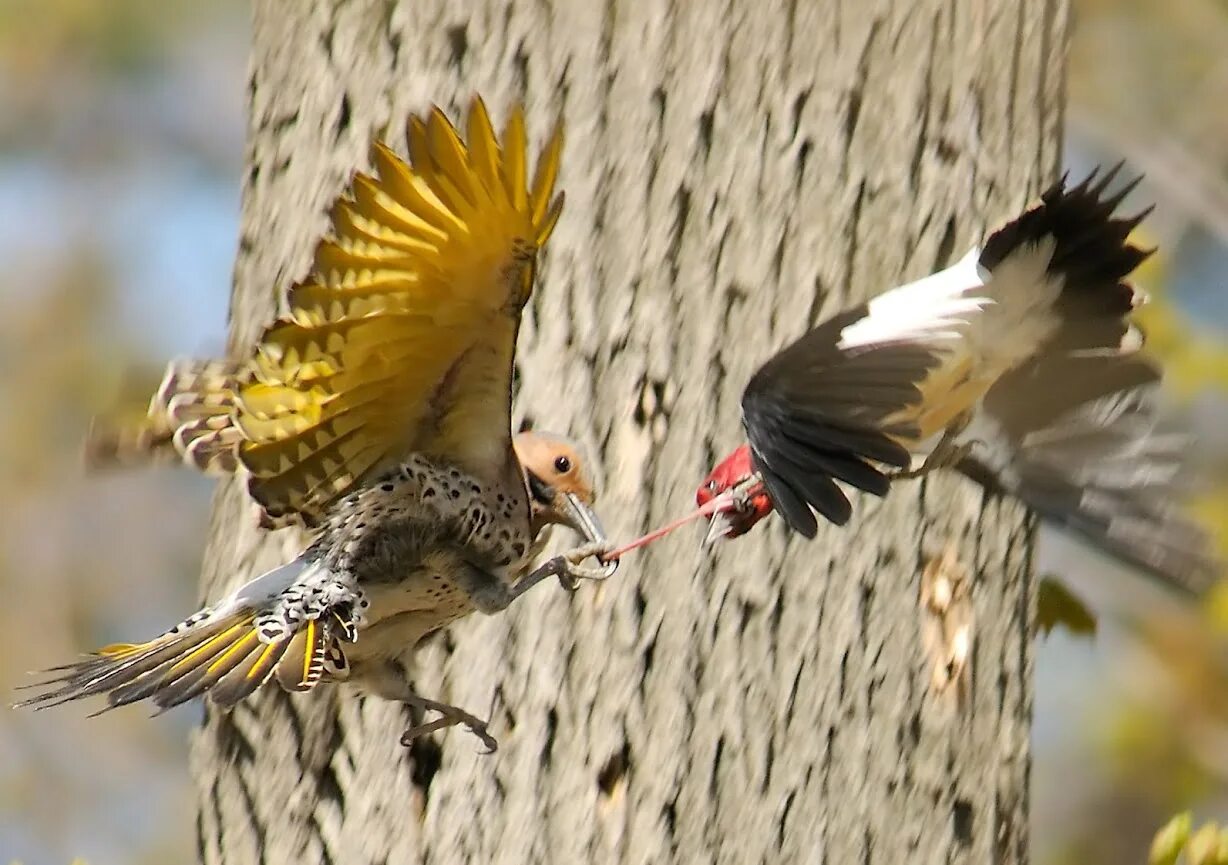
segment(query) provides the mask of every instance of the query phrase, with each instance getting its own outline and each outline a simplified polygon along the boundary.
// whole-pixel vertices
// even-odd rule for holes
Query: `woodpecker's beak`
[[[717,510],[710,518],[708,530],[703,541],[703,546],[708,547],[730,535],[734,529],[734,525],[730,515],[732,509]]]
[[[702,544],[705,548],[711,546],[720,540],[741,535],[757,522],[762,515],[766,515],[766,509],[761,516],[756,516],[755,496],[763,496],[763,484],[758,474],[751,474],[730,488],[710,500],[705,508],[711,514],[707,533]]]

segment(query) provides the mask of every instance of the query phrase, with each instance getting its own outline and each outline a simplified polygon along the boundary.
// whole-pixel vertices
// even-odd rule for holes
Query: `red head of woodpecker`
[[[696,504],[703,507],[722,494],[729,494],[733,499],[730,508],[718,511],[712,517],[705,543],[711,543],[721,538],[732,538],[742,536],[773,511],[772,499],[761,486],[745,495],[737,496],[737,491],[748,486],[757,478],[753,465],[749,445],[744,444],[723,459],[709,474],[696,492]]]

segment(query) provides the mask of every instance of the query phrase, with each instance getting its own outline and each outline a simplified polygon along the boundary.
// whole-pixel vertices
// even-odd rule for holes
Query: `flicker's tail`
[[[218,705],[231,706],[274,677],[285,690],[309,690],[327,673],[333,678],[343,678],[347,668],[339,640],[354,640],[364,601],[329,572],[301,558],[259,576],[222,601],[205,608],[158,637],[141,644],[111,644],[75,663],[53,668],[54,678],[31,686],[42,692],[16,705],[43,708],[95,695],[106,695],[108,704],[101,712],[148,698],[163,711],[207,692]]]
[[[210,474],[229,474],[236,470],[236,445],[240,436],[232,421],[236,389],[247,373],[243,366],[233,361],[204,361],[181,359],[170,363],[144,417],[135,421],[112,418],[96,419],[87,436],[84,449],[86,465],[92,469],[149,464],[185,463]]]

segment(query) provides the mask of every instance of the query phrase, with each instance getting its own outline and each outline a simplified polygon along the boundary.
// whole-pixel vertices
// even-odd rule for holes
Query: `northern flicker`
[[[173,452],[207,472],[240,474],[268,526],[299,523],[315,529],[315,539],[300,556],[231,592],[149,643],[111,646],[64,669],[31,704],[49,705],[105,692],[112,707],[147,698],[165,708],[207,691],[217,703],[230,706],[272,678],[290,690],[308,690],[322,681],[349,680],[378,695],[444,713],[437,726],[465,723],[493,747],[483,723],[469,714],[410,693],[405,661],[423,636],[474,610],[496,613],[545,576],[605,578],[615,566],[584,567],[580,561],[607,548],[592,506],[592,486],[573,444],[538,432],[511,437],[511,376],[521,313],[533,289],[538,257],[560,214],[563,195],[554,193],[563,135],[557,126],[543,150],[531,185],[527,178],[524,115],[515,109],[500,142],[480,98],[470,106],[466,143],[439,110],[408,122],[408,163],[382,143],[373,148],[376,177],[359,173],[331,210],[332,231],[317,247],[308,277],[287,291],[286,309],[246,358],[172,363],[143,423],[133,430],[96,425],[86,448],[94,462],[124,462]],[[567,524],[584,535],[586,544],[531,571],[543,527]]]
[[[58,676],[39,685],[43,693],[19,705],[50,706],[95,695],[106,695],[109,709],[147,699],[165,710],[205,693],[222,707],[230,707],[272,679],[289,691],[308,691],[322,683],[351,682],[364,692],[442,714],[441,720],[405,732],[405,742],[424,731],[464,723],[493,750],[497,744],[482,721],[461,709],[421,697],[411,690],[411,657],[419,640],[471,612],[498,613],[544,577],[570,575],[578,559],[605,548],[602,528],[591,508],[592,486],[576,445],[561,437],[529,432],[516,436],[515,447],[525,471],[517,496],[450,465],[415,456],[352,492],[331,507],[315,541],[295,560],[262,574],[146,643],[109,645],[78,662],[57,669]],[[542,529],[557,524],[572,527],[592,544],[531,570]]]

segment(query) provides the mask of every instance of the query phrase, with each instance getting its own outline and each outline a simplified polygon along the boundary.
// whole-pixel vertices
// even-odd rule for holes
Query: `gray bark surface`
[[[740,441],[738,397],[752,370],[778,347],[842,305],[944,264],[1051,181],[1059,161],[1067,9],[1064,0],[882,0],[878,2],[494,0],[255,0],[248,159],[232,314],[233,346],[248,346],[272,314],[278,291],[304,272],[330,203],[379,134],[403,151],[404,115],[438,101],[455,117],[472,91],[483,93],[498,124],[522,94],[535,143],[561,110],[568,126],[561,182],[568,198],[522,332],[517,416],[582,439],[601,457],[599,509],[619,539],[682,512],[712,461]],[[968,483],[945,477],[900,484],[886,502],[860,497],[850,526],[791,541],[777,520],[712,555],[698,550],[698,528],[628,558],[615,580],[570,596],[547,584],[500,617],[468,619],[421,651],[420,692],[491,716],[502,750],[487,758],[469,733],[454,730],[407,751],[397,741],[409,718],[400,707],[331,690],[291,698],[270,688],[228,716],[211,709],[192,746],[202,863],[304,863],[1025,862],[1027,838],[1032,658],[1031,523],[1019,505],[987,499]],[[966,702],[932,692],[918,600],[923,562],[952,538],[972,574],[976,641]],[[233,483],[218,492],[203,582],[209,597],[296,552],[303,539],[291,531],[262,535]]]

